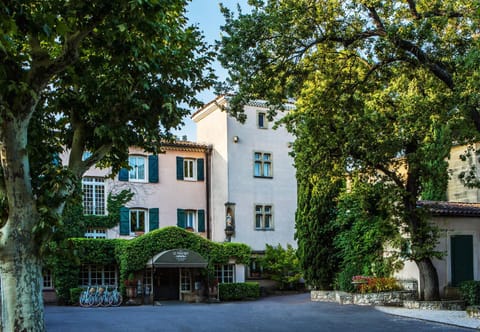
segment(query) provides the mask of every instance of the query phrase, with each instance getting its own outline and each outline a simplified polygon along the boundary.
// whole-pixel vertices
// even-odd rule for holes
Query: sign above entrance
[[[194,251],[187,249],[172,249],[160,253],[155,256],[147,262],[147,267],[155,267],[159,268],[163,267],[167,268],[172,267],[184,267],[205,268],[208,263],[201,255]]]

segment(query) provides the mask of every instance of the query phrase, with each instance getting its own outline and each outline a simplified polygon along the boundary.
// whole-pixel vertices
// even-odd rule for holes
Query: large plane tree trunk
[[[439,292],[439,284],[437,271],[432,262],[431,258],[424,258],[415,262],[419,270],[419,284],[420,288],[419,299],[429,301],[439,300],[440,297]]]
[[[31,232],[8,226],[2,228],[2,250],[0,256],[0,266],[2,309],[2,319],[3,331],[45,331],[41,278],[41,263],[38,257],[33,254],[36,250],[34,246]],[[29,212],[25,211],[26,213],[17,214],[14,218],[32,218]],[[9,226],[14,222],[8,222]]]
[[[45,331],[41,278],[41,263],[39,255],[39,246],[35,238],[35,228],[40,221],[35,198],[32,191],[32,186],[27,148],[27,131],[29,120],[28,111],[21,116],[3,119],[1,130],[1,161],[3,173],[2,189],[7,199],[8,205],[8,216],[0,228],[0,271],[2,306],[2,331],[33,331],[38,332]]]

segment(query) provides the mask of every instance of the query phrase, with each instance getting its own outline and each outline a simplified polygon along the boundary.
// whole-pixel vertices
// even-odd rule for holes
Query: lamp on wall
[[[239,137],[237,136],[233,136],[233,141],[234,143],[238,143],[239,141]]]

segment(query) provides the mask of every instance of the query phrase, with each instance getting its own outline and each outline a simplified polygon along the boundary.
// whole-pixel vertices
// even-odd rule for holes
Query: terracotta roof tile
[[[429,209],[432,214],[438,216],[453,216],[476,217],[480,217],[480,203],[449,202],[441,201],[418,201],[417,206],[421,207],[425,207]]]

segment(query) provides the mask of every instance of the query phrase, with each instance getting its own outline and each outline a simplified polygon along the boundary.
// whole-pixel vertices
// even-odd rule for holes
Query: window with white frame
[[[143,279],[144,293],[147,296],[151,294],[152,288],[152,281],[153,273],[152,268],[147,268],[145,271]]]
[[[267,127],[267,120],[266,113],[264,112],[257,112],[257,127],[260,129],[266,129]]]
[[[180,283],[180,287],[181,291],[191,291],[191,273],[189,270],[183,269],[181,271]]]
[[[118,286],[118,276],[117,271],[114,265],[83,265],[80,270],[79,286],[94,286],[98,285],[107,286]]]
[[[234,273],[235,269],[235,265],[233,264],[226,264],[222,265],[215,265],[215,277],[218,281],[220,283],[234,283],[235,281],[235,275]]]
[[[83,211],[85,215],[106,215],[105,190],[105,184],[103,178],[91,177],[84,177],[82,180],[83,202]]]
[[[106,238],[106,232],[107,232],[105,228],[87,228],[85,235],[86,238]]]
[[[255,229],[258,230],[268,230],[273,229],[273,215],[272,206],[270,205],[255,205]]]
[[[147,171],[146,164],[147,166],[146,157],[142,156],[141,156],[129,156],[129,164],[130,168],[129,173],[129,180],[132,181],[145,181],[147,180],[146,169]]]
[[[189,159],[185,158],[183,161],[183,173],[184,180],[196,180],[197,176],[196,175],[196,160],[194,159]]]
[[[147,210],[143,209],[130,209],[129,214],[130,212],[130,231],[131,233],[138,232],[146,232],[147,212]]]
[[[188,228],[197,229],[196,221],[196,217],[197,211],[193,210],[185,210],[185,222],[186,220],[185,228]]]
[[[43,288],[46,289],[52,289],[53,287],[53,282],[52,273],[50,269],[44,269],[42,270]]]
[[[270,178],[273,176],[272,171],[272,157],[271,153],[255,152],[254,155],[254,176],[257,177],[265,177]]]

